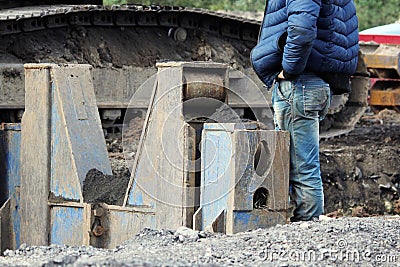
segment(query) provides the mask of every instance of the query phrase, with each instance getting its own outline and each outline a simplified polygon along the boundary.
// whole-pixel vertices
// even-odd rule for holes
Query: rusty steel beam
[[[371,90],[370,97],[370,105],[372,106],[393,107],[400,107],[400,88],[396,88],[398,89],[390,90]]]
[[[399,59],[400,59],[399,54],[365,54],[364,59],[369,69],[384,69],[395,70],[400,76],[400,72]]]
[[[400,50],[398,46],[392,45],[383,45],[377,46],[373,44],[369,45],[368,44],[364,44],[360,47],[364,55],[364,61],[369,71],[375,71],[374,75],[381,78],[394,78],[394,76],[400,77]]]

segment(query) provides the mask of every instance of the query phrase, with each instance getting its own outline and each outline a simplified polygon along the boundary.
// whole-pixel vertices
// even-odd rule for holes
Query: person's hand
[[[278,79],[282,79],[282,80],[286,78],[284,77],[283,73],[283,69],[278,75],[277,79],[278,77]]]

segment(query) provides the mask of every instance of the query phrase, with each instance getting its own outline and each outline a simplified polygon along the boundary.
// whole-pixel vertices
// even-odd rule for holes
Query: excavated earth
[[[0,38],[0,63],[81,63],[90,64],[94,67],[111,68],[121,68],[125,66],[146,67],[155,66],[156,61],[170,60],[183,61],[210,61],[227,63],[234,68],[250,67],[249,56],[253,43],[240,42],[233,40],[198,31],[188,30],[188,36],[186,42],[179,42],[168,36],[169,28],[145,27],[87,27],[79,26],[77,27],[59,28],[28,33],[22,33]]]
[[[335,217],[344,215],[365,216],[392,214],[400,214],[400,202],[399,198],[400,188],[400,114],[390,110],[383,110],[378,114],[366,113],[353,131],[346,136],[329,140],[322,141],[320,149],[321,171],[324,184],[325,196],[325,211],[330,215]]]

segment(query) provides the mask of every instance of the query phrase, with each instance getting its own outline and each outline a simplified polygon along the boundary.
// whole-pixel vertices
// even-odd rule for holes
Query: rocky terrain
[[[146,229],[123,244],[112,250],[98,249],[91,247],[74,247],[53,245],[48,247],[29,247],[24,244],[16,251],[6,251],[0,259],[0,266],[397,266],[400,262],[400,243],[398,236],[400,229],[400,216],[394,217],[348,218],[333,219],[311,222],[302,222],[276,226],[269,229],[263,229],[231,235],[214,234],[194,231],[187,228],[159,231]]]

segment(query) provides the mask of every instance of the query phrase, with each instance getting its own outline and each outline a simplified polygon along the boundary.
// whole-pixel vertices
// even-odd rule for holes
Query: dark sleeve
[[[321,0],[287,0],[288,25],[286,45],[285,44],[283,56],[282,66],[287,78],[296,76],[303,72],[307,63],[314,41],[317,35],[317,29],[316,25],[318,16],[320,11]]]

